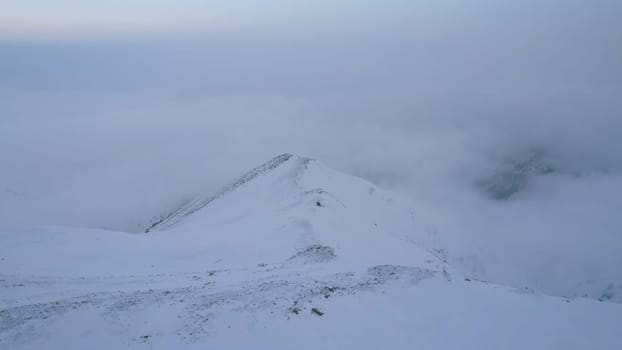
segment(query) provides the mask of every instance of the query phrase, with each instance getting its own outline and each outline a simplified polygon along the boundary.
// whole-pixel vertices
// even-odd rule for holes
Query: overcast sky
[[[574,269],[619,278],[620,257],[622,220],[618,212],[622,205],[622,2],[616,0],[434,1],[413,0],[301,1],[269,0],[206,1],[188,0],[80,1],[0,0],[0,229],[51,224],[104,227],[128,231],[191,195],[213,192],[244,171],[277,154],[289,151],[318,158],[335,168],[365,178],[415,200],[435,228],[465,256],[487,248],[490,254],[518,246],[525,247],[503,257],[516,269],[529,265],[532,270],[550,269],[562,280]],[[556,169],[555,175],[535,177],[518,196],[508,201],[491,200],[476,184],[533,153],[542,154],[542,162]]]

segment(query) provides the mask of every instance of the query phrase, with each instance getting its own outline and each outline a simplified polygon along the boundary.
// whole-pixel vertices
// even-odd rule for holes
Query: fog
[[[564,294],[585,280],[622,281],[622,244],[622,64],[622,5],[616,1],[478,1],[467,4],[456,1],[347,2],[327,9],[300,3],[267,12],[259,19],[239,19],[217,30],[200,29],[162,33],[65,34],[0,36],[0,229],[11,230],[43,225],[69,225],[138,232],[150,218],[195,195],[214,192],[245,171],[279,153],[288,152],[318,158],[333,168],[365,178],[412,200],[426,233],[422,240],[428,247],[441,246],[476,273],[510,283],[526,279],[552,293]],[[500,199],[490,194],[490,181],[519,181],[510,194]],[[536,169],[513,175],[503,175],[532,158]]]

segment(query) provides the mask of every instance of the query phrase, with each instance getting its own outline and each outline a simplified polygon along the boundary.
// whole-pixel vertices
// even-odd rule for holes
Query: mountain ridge
[[[162,229],[173,226],[177,221],[195,213],[221,197],[260,176],[264,175],[272,170],[293,159],[296,159],[305,162],[311,161],[311,158],[302,157],[289,153],[282,153],[265,162],[242,175],[234,182],[226,186],[215,194],[206,196],[198,196],[181,205],[178,209],[174,210],[167,214],[156,219],[145,229],[145,233],[149,233],[155,229]]]

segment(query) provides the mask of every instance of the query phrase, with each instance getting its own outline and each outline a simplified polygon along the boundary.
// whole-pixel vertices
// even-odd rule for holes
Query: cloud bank
[[[278,153],[290,152],[319,158],[336,169],[355,174],[413,199],[425,232],[425,245],[444,247],[473,271],[509,283],[527,279],[558,295],[589,279],[620,282],[622,222],[618,212],[622,205],[622,64],[621,8],[618,2],[546,1],[509,2],[499,1],[456,2],[390,1],[385,4],[333,5],[333,11],[305,11],[306,6],[273,7],[262,20],[242,21],[225,30],[122,37],[24,39],[18,36],[0,41],[0,165],[0,227],[5,230],[42,225],[73,225],[134,231],[152,216],[198,193],[212,193],[241,173]],[[492,180],[498,188],[509,188],[509,195],[495,197],[486,190]]]

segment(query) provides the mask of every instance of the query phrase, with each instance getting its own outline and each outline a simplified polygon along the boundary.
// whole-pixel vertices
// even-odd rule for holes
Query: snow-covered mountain
[[[259,349],[285,348],[432,349],[476,348],[493,349],[622,349],[619,326],[622,322],[622,305],[586,299],[570,299],[541,295],[528,289],[516,289],[474,280],[447,265],[442,256],[417,244],[423,226],[410,203],[363,180],[332,170],[315,160],[284,153],[251,171],[216,195],[201,196],[151,221],[142,234],[59,227],[0,234],[0,349],[218,348]]]

